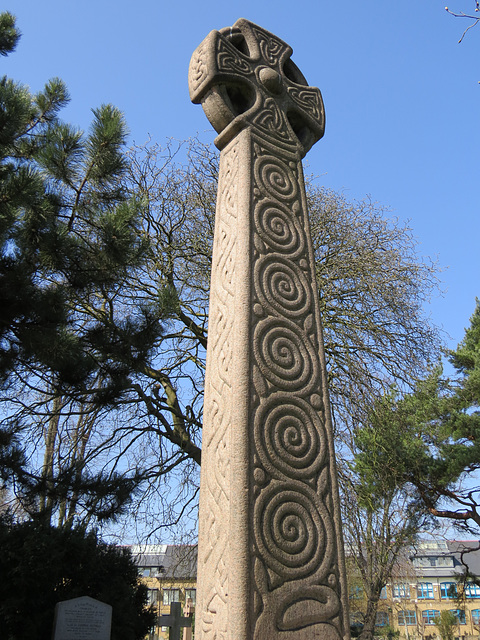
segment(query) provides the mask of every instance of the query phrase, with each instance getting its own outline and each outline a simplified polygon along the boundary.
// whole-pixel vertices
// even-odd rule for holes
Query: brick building
[[[469,640],[480,638],[480,586],[469,580],[463,580],[467,564],[470,574],[480,577],[480,541],[455,541],[432,540],[419,542],[414,549],[406,550],[404,558],[391,581],[383,591],[377,614],[377,636],[391,636],[393,632],[399,632],[401,640],[440,640],[435,620],[443,609],[453,611],[457,618],[456,639]],[[196,546],[144,545],[130,547],[139,568],[139,575],[148,587],[150,603],[155,605],[158,615],[168,614],[171,601],[180,601],[183,606],[189,597],[195,605],[196,593]],[[351,583],[351,618],[353,624],[361,624],[361,612],[362,588]],[[168,640],[168,629],[157,626],[148,640]]]
[[[139,569],[139,576],[145,583],[148,589],[149,603],[154,605],[159,616],[170,613],[170,602],[181,602],[183,606],[188,598],[195,606],[196,594],[196,571],[197,559],[196,546],[190,545],[132,545],[130,549]],[[148,636],[148,640],[168,640],[169,633],[167,627],[156,626],[152,633]]]
[[[414,549],[408,550],[390,583],[384,588],[378,609],[377,620],[377,628],[378,636],[399,632],[401,640],[433,640],[440,638],[435,622],[442,610],[452,611],[458,619],[454,637],[464,640],[480,637],[480,587],[470,579],[465,580],[466,564],[471,575],[480,577],[480,541],[444,541],[432,540],[419,542]],[[361,587],[351,587],[351,619],[353,624],[361,627]]]

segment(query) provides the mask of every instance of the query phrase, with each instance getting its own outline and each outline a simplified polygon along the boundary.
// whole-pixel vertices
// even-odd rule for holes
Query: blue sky
[[[213,142],[214,134],[201,108],[188,101],[187,72],[191,53],[210,31],[231,25],[242,16],[277,34],[294,48],[293,59],[311,84],[321,88],[326,108],[327,122],[325,137],[308,153],[308,171],[321,176],[321,182],[355,200],[368,196],[391,208],[393,215],[410,222],[423,255],[436,257],[445,270],[441,276],[445,293],[425,310],[451,337],[450,346],[455,346],[462,338],[480,292],[478,282],[480,274],[478,180],[480,77],[480,27],[471,30],[461,45],[457,42],[468,23],[445,13],[445,0],[406,0],[402,2],[301,0],[294,2],[263,0],[245,2],[132,0],[43,0],[7,0],[3,7],[16,15],[23,36],[16,53],[0,61],[5,74],[30,86],[33,91],[40,90],[47,79],[57,75],[66,82],[73,99],[63,118],[87,129],[92,108],[109,101],[124,111],[133,141],[141,144],[150,136],[159,143],[170,137],[182,140],[198,133],[203,140]],[[449,5],[452,10],[474,11],[474,0],[456,0]]]

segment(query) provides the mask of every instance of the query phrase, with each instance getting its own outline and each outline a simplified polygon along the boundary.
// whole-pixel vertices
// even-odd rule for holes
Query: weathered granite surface
[[[293,50],[278,37],[242,18],[231,27],[211,32],[193,54],[188,74],[191,100],[201,104],[218,135],[216,143],[221,153],[211,287],[201,479],[196,637],[202,640],[303,640],[315,638],[337,640],[348,636],[345,576],[334,453],[321,327],[301,159],[324,132],[324,107],[319,89],[310,86],[290,58]]]

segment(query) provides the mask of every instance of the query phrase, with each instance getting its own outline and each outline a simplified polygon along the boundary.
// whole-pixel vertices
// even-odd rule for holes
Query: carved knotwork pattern
[[[314,291],[315,279],[309,256],[304,192],[300,164],[273,153],[257,142],[254,146],[253,274],[252,331],[253,341],[251,419],[253,426],[253,503],[252,508],[256,619],[254,640],[278,637],[282,631],[298,632],[313,625],[325,627],[329,638],[341,636],[338,560],[338,553],[331,495],[331,471],[322,394],[322,369],[319,358],[318,322]]]
[[[205,464],[213,471],[206,476],[205,499],[203,506],[206,544],[199,559],[198,573],[203,582],[201,591],[204,599],[203,606],[199,607],[203,637],[218,640],[226,639],[228,630],[228,568],[225,561],[228,542],[228,528],[224,526],[224,520],[229,511],[231,485],[228,475],[231,456],[231,413],[234,400],[232,394],[232,336],[235,315],[234,306],[234,284],[236,243],[238,156],[238,145],[234,144],[222,157],[221,181],[219,187],[217,212],[219,211],[215,233],[213,271],[216,275],[212,283],[209,331],[211,342],[211,361],[215,363],[215,371],[209,376],[205,396],[204,447]]]
[[[219,39],[218,43],[217,60],[217,67],[220,72],[233,72],[239,74],[240,77],[249,76],[253,75],[254,72],[252,63],[244,56],[231,44],[226,39]]]
[[[195,51],[190,62],[189,77],[189,81],[193,91],[196,91],[208,75],[208,70],[206,62],[206,53],[204,44],[202,43]]]
[[[321,120],[322,117],[321,106],[318,99],[318,91],[309,87],[304,87],[300,88],[298,87],[290,86],[286,89],[293,100],[296,103],[304,110],[311,113],[312,117],[317,120]]]
[[[290,49],[282,40],[267,32],[265,30],[252,25],[252,31],[255,35],[263,58],[273,67],[278,66],[285,51]]]

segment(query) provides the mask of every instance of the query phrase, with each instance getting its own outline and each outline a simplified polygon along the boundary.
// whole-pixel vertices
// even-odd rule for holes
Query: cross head
[[[302,157],[324,133],[325,117],[322,98],[319,88],[309,86],[304,76],[291,59],[292,48],[273,34],[244,19],[238,19],[234,26],[211,32],[193,54],[189,70],[189,83],[190,97],[194,103],[201,103],[210,122],[219,135],[215,144],[221,149],[246,126],[252,126],[264,137],[287,148],[297,147]]]
[[[191,617],[182,617],[181,606],[181,602],[172,602],[170,606],[170,614],[159,616],[158,625],[169,627],[169,640],[180,640],[180,632],[182,628],[191,626]]]

